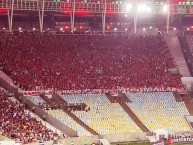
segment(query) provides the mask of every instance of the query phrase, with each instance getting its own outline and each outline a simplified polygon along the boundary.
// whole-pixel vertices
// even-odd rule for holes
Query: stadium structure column
[[[134,0],[134,34],[137,34],[137,0]]]
[[[102,29],[104,35],[105,33],[106,19],[106,0],[103,0],[103,7],[102,20]]]
[[[43,32],[43,28],[44,16],[44,8],[45,4],[44,0],[43,1],[39,3],[39,12],[38,10],[39,14],[39,17],[40,29],[41,34]]]
[[[70,18],[71,16],[71,32],[74,33],[74,27],[75,13],[75,0],[73,0],[73,2]]]
[[[167,25],[167,29],[166,32],[168,35],[169,31],[169,27],[170,15],[170,2],[171,1],[167,0],[167,23],[166,21]]]
[[[13,16],[13,10],[14,0],[11,0],[11,9],[9,10],[10,9],[7,10],[8,16],[8,22],[9,28],[9,32],[12,32],[12,28]]]

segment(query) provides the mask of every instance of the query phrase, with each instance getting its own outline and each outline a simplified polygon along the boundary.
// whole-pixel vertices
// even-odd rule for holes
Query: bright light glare
[[[114,31],[117,31],[117,28],[114,28]]]
[[[172,29],[175,31],[176,31],[176,28]]]
[[[138,5],[137,10],[139,12],[151,12],[151,8],[144,4],[140,5]]]
[[[169,6],[165,5],[163,7],[163,12],[167,12],[168,11],[168,7]]]
[[[60,28],[60,31],[63,31],[63,28]]]
[[[132,9],[132,5],[131,4],[127,4],[126,7],[126,11],[130,11]]]

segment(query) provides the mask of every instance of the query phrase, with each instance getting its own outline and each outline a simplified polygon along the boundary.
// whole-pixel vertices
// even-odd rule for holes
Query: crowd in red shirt
[[[48,140],[52,140],[55,135],[56,135],[53,131],[49,129],[41,123],[24,111],[24,109],[23,105],[18,102],[14,101],[10,99],[5,95],[4,95],[3,91],[0,91],[0,100],[1,98],[0,105],[0,134],[1,134],[8,137],[8,138],[15,139],[15,141],[24,143],[29,143],[34,141],[41,140],[47,141]]]
[[[37,85],[43,89],[53,88],[58,90],[87,89],[113,89],[118,87],[131,88],[149,87],[153,88],[158,87],[176,87],[174,88],[182,87],[179,74],[172,74],[169,70],[176,67],[175,63],[163,39],[159,36],[121,36],[87,35],[48,35],[26,34],[22,34],[18,35],[10,35],[1,39],[2,44],[0,50],[0,66],[16,83],[26,90],[35,90]]]

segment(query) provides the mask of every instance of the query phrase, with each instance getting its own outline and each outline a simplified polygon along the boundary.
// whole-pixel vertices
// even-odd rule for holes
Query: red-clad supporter
[[[37,86],[44,89],[53,88],[58,90],[87,89],[111,89],[119,87],[132,88],[149,87],[153,88],[160,87],[165,87],[163,88],[172,87],[179,88],[183,87],[180,82],[180,75],[176,74],[172,74],[169,70],[176,67],[175,63],[163,39],[157,36],[128,36],[130,37],[123,36],[119,36],[75,35],[41,35],[24,34],[18,35],[8,36],[1,41],[4,41],[4,46],[0,48],[0,64],[5,72],[10,75],[13,80],[22,87],[27,90],[35,90]]]
[[[0,100],[1,98],[0,105],[0,127],[1,125],[0,132],[1,134],[20,142],[25,143],[23,144],[32,142],[36,140],[42,140],[46,141],[48,140],[52,140],[55,133],[51,130],[49,129],[40,122],[38,121],[34,118],[29,115],[30,114],[25,113],[23,105],[22,105],[19,103],[11,100],[6,96],[4,95],[2,91],[0,93]]]

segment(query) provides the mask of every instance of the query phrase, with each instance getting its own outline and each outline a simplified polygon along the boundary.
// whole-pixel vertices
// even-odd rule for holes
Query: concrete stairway
[[[165,40],[168,47],[172,55],[175,60],[175,61],[178,66],[179,71],[182,76],[185,77],[191,77],[191,75],[187,66],[186,62],[184,58],[183,53],[181,49],[181,47],[177,36],[165,36]]]
[[[8,141],[12,140],[11,139],[6,137],[7,136],[4,136],[0,134],[0,141],[5,141],[3,140]]]
[[[182,97],[185,98],[183,100],[186,106],[186,107],[188,110],[191,116],[193,116],[193,99],[191,95],[193,94],[190,92],[188,93],[190,94],[184,94],[186,95]]]
[[[118,102],[124,110],[128,115],[136,124],[143,132],[149,132],[148,128],[143,124],[140,120],[133,112],[125,102],[131,102],[127,96],[123,93],[121,93],[119,92],[117,96],[114,96],[108,93],[105,94],[109,101],[112,103]]]
[[[132,111],[126,103],[120,103],[120,104],[124,110],[128,115],[136,124],[143,132],[149,132],[149,130],[141,121]]]
[[[68,103],[59,96],[55,94],[54,94],[52,98],[48,98],[47,96],[43,95],[41,95],[41,98],[49,105],[53,107],[56,105],[56,107],[59,107],[61,109],[69,116],[80,125],[92,134],[95,135],[99,135],[99,134],[87,125],[76,116],[70,111],[69,111],[67,107],[65,107],[67,104]]]
[[[193,102],[185,102],[186,107],[188,110],[191,116],[193,116]]]
[[[111,103],[117,103],[128,102],[132,102],[130,100],[124,93],[118,92],[119,93],[115,96],[109,93],[107,93],[105,94],[108,99]]]
[[[176,102],[182,102],[182,99],[177,91],[173,92],[172,93],[175,98]]]

